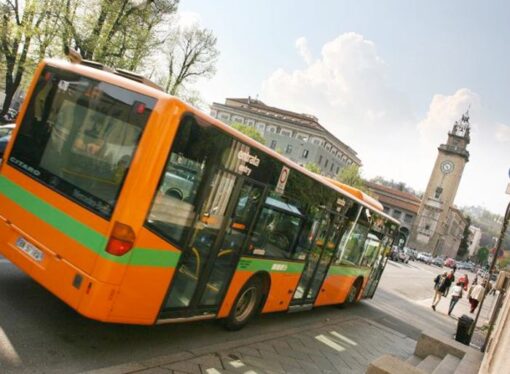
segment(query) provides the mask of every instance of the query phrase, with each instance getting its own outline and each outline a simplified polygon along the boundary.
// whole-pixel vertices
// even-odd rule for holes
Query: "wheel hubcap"
[[[236,306],[236,310],[235,314],[236,320],[241,321],[247,318],[255,306],[256,300],[256,287],[250,287],[245,290],[240,297],[238,302]]]

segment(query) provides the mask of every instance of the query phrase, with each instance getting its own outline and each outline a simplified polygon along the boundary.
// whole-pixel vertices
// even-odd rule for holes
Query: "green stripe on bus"
[[[264,259],[250,258],[242,257],[238,265],[238,270],[253,271],[251,272],[260,271],[266,271],[274,273],[301,273],[304,267],[304,263],[297,263],[293,262],[281,261],[270,259]]]
[[[159,250],[144,248],[134,248],[130,262],[130,264],[141,266],[166,267],[174,267],[176,266],[180,256],[180,253],[175,252],[171,252],[167,250]]]
[[[333,275],[355,276],[368,274],[369,270],[370,269],[359,268],[347,266],[336,266],[334,265],[329,268],[328,276]]]
[[[102,257],[110,261],[121,264],[128,264],[139,266],[175,267],[179,258],[179,254],[175,252],[143,248],[133,248],[131,255],[121,256],[114,256],[104,251],[107,241],[106,237],[56,208],[4,177],[0,175],[0,194],[2,194],[17,204],[24,209],[50,225],[57,230],[61,232]]]
[[[74,219],[63,212],[40,199],[4,177],[0,175],[0,192],[8,198],[13,201],[27,211],[41,219],[59,231],[72,238],[84,246],[96,252],[98,251],[98,248],[104,248],[106,244],[106,238],[96,231]]]

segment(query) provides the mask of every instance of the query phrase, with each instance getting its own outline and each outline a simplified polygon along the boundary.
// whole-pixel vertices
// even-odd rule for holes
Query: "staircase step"
[[[453,374],[455,371],[457,367],[460,362],[460,358],[457,357],[450,354],[447,354],[440,363],[434,370],[431,374]]]
[[[419,363],[423,361],[424,360],[420,357],[415,355],[412,355],[405,361],[411,365],[416,367]]]
[[[432,373],[440,363],[442,359],[436,356],[432,355],[428,355],[425,359],[416,366],[417,368],[422,370],[428,373]]]

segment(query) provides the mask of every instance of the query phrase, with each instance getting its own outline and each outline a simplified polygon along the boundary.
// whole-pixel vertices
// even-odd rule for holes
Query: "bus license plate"
[[[36,261],[38,262],[42,262],[43,258],[43,252],[39,249],[30,243],[26,241],[23,237],[19,237],[16,242],[16,246],[31,257]]]

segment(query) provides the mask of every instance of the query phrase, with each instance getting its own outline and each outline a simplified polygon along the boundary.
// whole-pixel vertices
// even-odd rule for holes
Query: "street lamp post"
[[[485,291],[479,306],[475,321],[473,325],[472,330],[473,331],[475,327],[486,295],[488,290],[487,289],[490,283],[490,279],[496,263],[498,256],[507,228],[508,222],[510,219],[510,201],[506,209],[500,233],[491,264],[488,272],[489,278],[485,286]],[[491,334],[492,327],[492,318],[490,325],[489,323],[487,334],[483,345],[481,348],[482,352],[484,352],[486,348]]]

